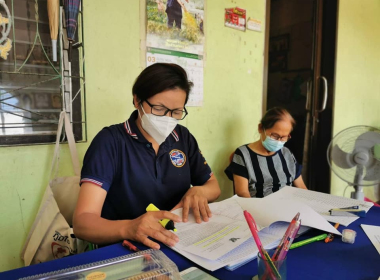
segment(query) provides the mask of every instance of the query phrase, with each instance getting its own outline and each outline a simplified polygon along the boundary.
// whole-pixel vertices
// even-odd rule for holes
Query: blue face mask
[[[270,152],[276,152],[281,149],[282,149],[285,143],[281,141],[273,139],[266,135],[266,137],[264,141],[262,141],[262,143],[265,149]]]

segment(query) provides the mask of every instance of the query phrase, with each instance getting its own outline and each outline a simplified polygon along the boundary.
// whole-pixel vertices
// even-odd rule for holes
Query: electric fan
[[[328,147],[327,152],[327,156],[328,162],[333,172],[340,178],[354,187],[355,191],[351,193],[351,198],[360,200],[364,200],[363,186],[373,186],[379,184],[380,180],[380,130],[373,127],[360,125],[348,128],[340,132],[333,138]]]

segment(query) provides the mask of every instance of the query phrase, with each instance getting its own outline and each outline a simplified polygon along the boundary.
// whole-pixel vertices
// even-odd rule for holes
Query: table
[[[288,256],[288,279],[295,280],[318,280],[322,279],[327,280],[334,280],[338,279],[351,280],[369,280],[378,279],[380,275],[380,255],[361,228],[360,224],[376,225],[380,227],[380,207],[372,207],[365,218],[360,218],[346,228],[356,230],[357,236],[354,244],[343,243],[340,237],[335,237],[333,242],[326,244],[322,241],[306,245],[289,251]],[[106,259],[121,256],[130,253],[127,249],[118,244],[114,244],[106,247],[69,257],[40,264],[8,271],[0,273],[0,279],[5,280],[11,280],[33,275],[76,266]],[[208,272],[217,278],[223,280],[235,280],[244,279],[251,280],[253,276],[257,274],[257,262],[254,260],[234,271],[229,271],[223,268],[213,272]],[[160,249],[172,260],[176,263],[180,271],[192,266],[198,266],[164,245]],[[312,230],[299,238],[299,240],[305,239],[323,233],[317,230]],[[345,227],[340,226],[338,231],[342,231]],[[141,244],[137,244],[141,249],[145,249]]]

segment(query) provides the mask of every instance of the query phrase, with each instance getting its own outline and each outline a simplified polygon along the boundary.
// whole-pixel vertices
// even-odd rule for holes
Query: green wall
[[[243,32],[227,28],[223,25],[224,8],[237,6],[247,9],[247,15],[265,22],[265,0],[208,0],[207,5],[205,29],[207,39],[206,48],[206,59],[204,73],[204,107],[189,108],[189,114],[184,123],[196,137],[202,150],[218,179],[223,192],[221,199],[232,195],[232,186],[223,172],[228,163],[229,156],[237,146],[251,141],[261,114],[263,69],[263,55],[264,33],[249,31]],[[141,70],[139,1],[112,0],[112,5],[104,5],[104,1],[96,0],[84,0],[84,25],[86,72],[86,86],[88,137],[90,141],[102,127],[123,121],[128,118],[132,110],[131,88],[134,80]],[[19,255],[27,234],[37,212],[42,195],[48,181],[48,172],[53,150],[52,145],[18,147],[0,147],[0,191],[1,195],[0,214],[0,272],[22,266]],[[61,167],[70,164],[68,149],[64,147],[62,153]],[[89,143],[78,144],[79,154],[82,159]],[[64,175],[69,175],[71,170],[67,167]]]
[[[265,0],[207,0],[205,33],[207,38],[204,77],[204,107],[188,109],[190,114],[184,123],[196,137],[202,150],[218,179],[223,192],[221,198],[226,198],[232,194],[232,187],[223,172],[228,163],[228,157],[238,145],[252,141],[261,115],[262,94],[264,33],[248,31],[243,32],[223,27],[224,8],[238,6],[247,9],[248,16],[265,21]],[[113,0],[113,5],[105,5],[101,0],[85,0],[84,5],[84,22],[86,50],[86,75],[88,135],[89,142],[102,127],[124,121],[132,111],[131,87],[135,78],[141,70],[140,51],[139,1]],[[380,2],[376,0],[357,1],[353,0],[340,0],[339,12],[334,123],[334,134],[349,126],[363,124],[379,127],[380,115],[378,108],[380,97],[380,18]],[[53,145],[14,147],[0,148],[0,202],[0,272],[22,266],[19,254],[29,229],[32,224],[40,202],[43,191],[48,181],[48,172],[53,150]],[[332,183],[332,193],[342,195],[344,184],[333,174]],[[70,164],[68,150],[66,146],[62,150],[61,166]],[[79,154],[82,159],[89,143],[78,144]],[[66,167],[66,174],[72,171]]]
[[[380,1],[376,0],[357,1],[355,0],[341,0],[339,4],[338,29],[336,70],[336,79],[334,107],[334,127],[333,134],[335,135],[345,128],[356,125],[368,125],[380,128],[380,27]],[[333,173],[331,183],[331,194],[342,195],[346,184]],[[373,188],[371,187],[365,190],[368,197],[373,198]],[[348,188],[346,192],[347,197],[352,188]]]

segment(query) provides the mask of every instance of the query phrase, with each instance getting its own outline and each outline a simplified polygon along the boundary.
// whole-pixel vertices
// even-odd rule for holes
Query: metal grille
[[[64,108],[70,115],[76,141],[87,141],[86,131],[84,62],[83,21],[83,15],[80,11],[78,18],[78,26],[75,43],[71,53],[71,63],[68,58],[68,49],[69,45],[65,29],[64,13],[61,6],[60,13],[60,23],[58,37],[58,57],[57,62],[52,62],[52,46],[50,37],[49,22],[47,10],[47,0],[0,0],[0,122],[0,145],[40,144],[54,142],[60,111]],[[5,59],[7,45],[12,44]]]

